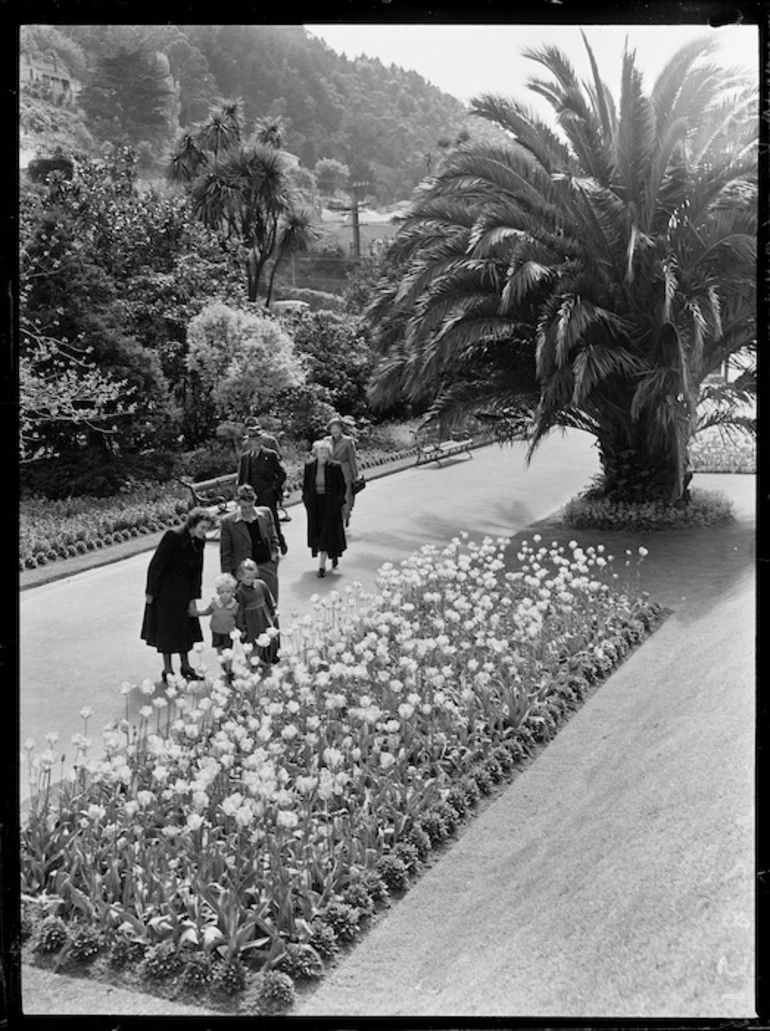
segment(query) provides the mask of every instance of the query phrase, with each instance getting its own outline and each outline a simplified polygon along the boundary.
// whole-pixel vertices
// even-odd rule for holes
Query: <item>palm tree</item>
[[[755,352],[754,269],[756,217],[756,126],[754,93],[735,77],[705,60],[714,45],[706,38],[681,47],[646,94],[633,52],[624,52],[619,105],[602,80],[585,36],[593,80],[582,85],[565,55],[550,45],[524,52],[552,76],[528,82],[553,107],[560,133],[552,130],[519,102],[487,94],[473,101],[473,111],[509,133],[508,145],[466,144],[451,153],[441,174],[421,188],[391,250],[403,269],[402,281],[373,307],[385,356],[370,393],[374,402],[432,400],[431,418],[447,426],[474,409],[500,415],[533,401],[533,374],[537,387],[530,428],[530,455],[553,426],[577,426],[597,437],[607,495],[683,497],[688,440],[703,421],[698,412],[702,381],[734,352]],[[522,374],[522,353],[528,353],[530,375]],[[738,389],[751,389],[749,375]]]
[[[167,174],[169,179],[187,187],[194,215],[205,225],[239,247],[243,255],[249,302],[257,301],[263,273],[272,257],[274,261],[266,304],[270,301],[276,267],[284,256],[306,248],[314,237],[310,215],[298,208],[296,194],[291,181],[289,160],[280,147],[281,138],[275,123],[260,125],[254,144],[244,146],[239,106],[233,102],[227,104],[194,132],[182,137],[169,163]]]

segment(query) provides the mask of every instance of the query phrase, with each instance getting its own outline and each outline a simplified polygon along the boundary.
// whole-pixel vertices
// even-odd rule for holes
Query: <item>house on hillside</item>
[[[20,85],[36,82],[43,82],[50,86],[55,96],[66,96],[75,100],[82,89],[81,83],[72,76],[66,66],[52,53],[49,59],[33,57],[23,53],[20,56]]]

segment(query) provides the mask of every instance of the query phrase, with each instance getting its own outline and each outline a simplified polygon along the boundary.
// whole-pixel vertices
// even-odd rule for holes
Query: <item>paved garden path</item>
[[[495,444],[473,451],[474,457],[409,469],[371,481],[357,500],[346,554],[336,572],[319,581],[306,542],[306,520],[302,506],[291,506],[292,522],[283,525],[290,551],[280,565],[280,608],[285,624],[293,612],[309,612],[313,593],[322,595],[358,580],[371,590],[378,567],[387,560],[398,561],[427,542],[444,542],[464,528],[476,536],[509,534],[559,508],[572,495],[587,485],[599,466],[589,436],[577,431],[545,441],[529,469],[525,466],[523,444],[502,448]],[[138,684],[144,677],[159,678],[161,658],[139,639],[144,599],[145,580],[150,551],[113,563],[23,591],[20,597],[20,741],[33,738],[41,749],[46,732],[57,731],[65,751],[72,752],[71,736],[84,728],[78,712],[85,705],[94,709],[87,730],[97,746],[105,722],[126,712],[118,691],[122,681]],[[204,599],[211,597],[214,576],[219,572],[218,543],[207,544],[204,571]],[[207,647],[202,658],[209,663],[215,662],[213,650]],[[29,795],[22,769],[21,797]],[[203,621],[206,644],[210,641],[207,619]],[[135,692],[133,711],[142,704]]]

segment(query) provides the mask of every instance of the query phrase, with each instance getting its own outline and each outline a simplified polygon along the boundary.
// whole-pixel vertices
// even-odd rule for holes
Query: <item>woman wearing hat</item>
[[[331,447],[331,458],[341,465],[345,483],[345,501],[342,514],[345,527],[349,526],[351,513],[355,502],[355,497],[352,490],[352,481],[358,477],[358,470],[356,450],[354,441],[352,437],[344,434],[344,425],[341,417],[335,416],[328,423],[326,428],[329,435],[328,439]]]

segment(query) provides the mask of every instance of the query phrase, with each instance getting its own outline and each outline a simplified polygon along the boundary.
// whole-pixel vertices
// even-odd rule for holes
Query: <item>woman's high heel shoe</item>
[[[338,559],[333,557],[332,562],[332,568],[337,568],[338,566]]]
[[[201,679],[199,675],[193,668],[188,666],[189,667],[183,667],[180,671],[182,677],[187,680],[197,680]]]
[[[325,568],[321,567],[317,570],[317,575],[320,579],[321,578],[325,577],[326,573],[326,572]]]

